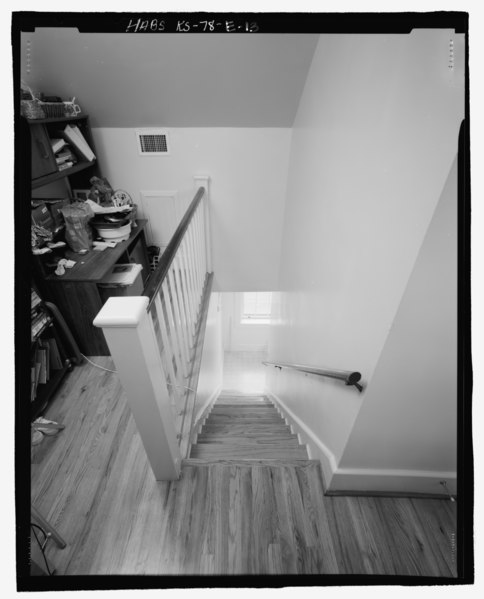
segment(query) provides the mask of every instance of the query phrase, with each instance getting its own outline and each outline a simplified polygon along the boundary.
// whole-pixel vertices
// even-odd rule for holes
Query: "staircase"
[[[191,448],[190,457],[207,461],[246,460],[282,460],[289,462],[296,460],[309,460],[306,446],[299,444],[298,438],[291,430],[270,400],[265,395],[249,395],[226,391],[221,393],[205,420],[197,437],[196,442]]]

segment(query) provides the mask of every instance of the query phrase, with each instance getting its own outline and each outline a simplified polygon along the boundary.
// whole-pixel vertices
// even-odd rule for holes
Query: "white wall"
[[[194,421],[196,422],[206,407],[215,397],[221,391],[223,376],[222,322],[221,319],[221,302],[220,293],[214,292],[211,296],[208,310],[200,370],[197,388],[197,392],[194,411],[195,415]]]
[[[455,474],[457,458],[456,436],[457,356],[457,231],[456,223],[457,164],[455,160],[420,251],[372,379],[371,386],[356,420],[338,468],[331,483],[331,488],[352,489],[356,483],[369,485],[373,488],[388,488],[388,478],[402,479],[400,484],[408,486],[408,480],[420,476],[420,480],[411,482],[415,490],[436,493],[441,493],[440,480],[446,479],[450,491],[455,492]],[[422,484],[422,472],[429,473],[425,478],[435,479]]]
[[[217,291],[233,291],[272,290],[276,283],[282,232],[283,212],[291,130],[280,128],[167,128],[172,154],[161,157],[142,157],[138,154],[134,129],[104,128],[93,130],[94,141],[103,173],[114,188],[126,189],[139,204],[141,191],[175,191],[183,211],[194,196],[194,175],[206,174],[210,176],[210,202],[214,287]]]
[[[279,280],[278,319],[271,329],[268,359],[361,371],[367,390],[362,394],[336,381],[271,369],[268,385],[300,421],[305,423],[330,471],[338,465],[360,409],[372,391],[372,378],[456,153],[459,126],[464,113],[463,78],[463,38],[447,31],[416,31],[409,35],[345,35],[321,36],[311,66],[295,122],[291,150]],[[429,433],[417,451],[424,469],[425,451],[437,431],[428,413],[418,436]],[[415,453],[407,452],[403,446],[400,467],[415,467]],[[432,305],[443,328],[449,326],[446,309]],[[449,39],[454,39],[455,68],[449,69]],[[452,469],[455,464],[443,455],[439,470]],[[416,337],[407,340],[417,354],[423,351]],[[406,409],[421,401],[421,395],[407,398]],[[424,276],[421,281],[422,302],[428,301]],[[376,414],[372,425],[377,433],[383,423]],[[375,406],[386,401],[385,395],[374,398]],[[369,444],[358,444],[358,451],[364,453]],[[454,281],[449,281],[448,292],[452,292]],[[449,360],[455,349],[449,346]],[[456,409],[447,404],[445,410]]]
[[[21,58],[19,68],[22,80],[35,90],[67,99],[75,96],[82,109],[91,115],[93,127],[171,126],[176,127],[288,127],[292,126],[300,95],[318,36],[314,34],[262,33],[255,35],[221,35],[217,33],[128,33],[86,33],[67,27],[36,27],[34,31],[21,33]]]
[[[243,292],[227,292],[221,294],[223,341],[223,346],[225,351],[266,351],[268,346],[269,330],[269,324],[251,323],[241,323]]]

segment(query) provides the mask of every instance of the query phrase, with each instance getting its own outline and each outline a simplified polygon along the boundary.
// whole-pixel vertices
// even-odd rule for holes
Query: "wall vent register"
[[[156,129],[147,129],[145,130],[137,130],[136,132],[139,154],[145,156],[155,156],[168,155],[170,154],[169,147],[169,141],[167,131]]]

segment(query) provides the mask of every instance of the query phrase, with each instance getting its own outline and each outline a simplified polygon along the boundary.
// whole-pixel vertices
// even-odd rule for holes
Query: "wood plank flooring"
[[[32,498],[35,505],[66,540],[67,548],[60,549],[50,542],[46,553],[61,575],[136,574],[387,574],[456,577],[452,537],[456,532],[455,504],[445,500],[427,499],[324,496],[320,469],[317,463],[308,459],[222,458],[213,459],[193,458],[184,461],[180,481],[159,483],[154,479],[116,374],[84,364],[69,375],[45,417],[64,423],[67,428],[32,449]],[[250,438],[250,430],[237,436],[217,424],[217,439],[223,446],[225,435]],[[258,431],[252,433],[258,449],[268,442],[264,423]],[[113,368],[109,356],[91,359],[106,368]],[[289,432],[292,446],[297,439]],[[256,398],[249,398],[248,403],[257,403]],[[196,445],[204,445],[203,438]]]

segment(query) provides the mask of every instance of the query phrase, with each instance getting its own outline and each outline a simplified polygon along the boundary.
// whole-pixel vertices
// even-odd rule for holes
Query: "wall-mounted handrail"
[[[304,365],[279,362],[273,362],[263,361],[262,364],[269,366],[273,366],[280,369],[284,368],[296,370],[303,372],[340,380],[344,381],[347,386],[355,386],[360,392],[364,389],[358,382],[361,378],[361,373],[354,371],[339,370],[333,369],[322,369]]]
[[[155,299],[169,270],[174,258],[199,204],[202,200],[205,190],[202,186],[197,191],[191,203],[184,216],[180,222],[158,263],[156,270],[152,273],[143,294],[149,298],[149,303],[148,308],[149,310]]]

